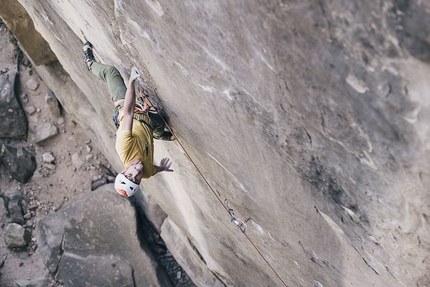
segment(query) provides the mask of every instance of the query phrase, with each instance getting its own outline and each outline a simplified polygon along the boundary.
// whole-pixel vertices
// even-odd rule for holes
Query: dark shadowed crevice
[[[178,287],[192,287],[196,286],[188,275],[178,263],[167,248],[159,233],[146,216],[141,205],[135,197],[131,197],[130,201],[136,212],[137,237],[143,250],[149,249],[152,255],[159,265],[157,272],[157,276],[161,282],[159,283],[163,286],[168,286],[167,284],[162,282],[163,278],[165,278],[165,274],[167,274],[170,281],[171,286]]]

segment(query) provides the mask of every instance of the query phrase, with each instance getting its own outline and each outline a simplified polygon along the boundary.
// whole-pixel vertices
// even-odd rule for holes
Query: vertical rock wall
[[[430,138],[429,49],[430,5],[424,1],[222,1],[102,1],[46,1],[20,0],[64,70],[63,81],[69,74],[75,91],[59,98],[64,108],[78,119],[116,167],[121,168],[113,147],[113,126],[110,121],[112,109],[105,84],[86,70],[82,60],[81,44],[88,39],[93,43],[99,60],[116,66],[126,77],[133,64],[150,77],[140,83],[158,95],[180,140],[221,200],[226,199],[237,216],[243,219],[250,218],[245,236],[237,230],[220,202],[207,186],[176,143],[156,143],[156,159],[169,155],[173,160],[175,173],[156,176],[143,184],[147,192],[183,232],[211,271],[227,286],[285,286],[338,286],[428,286],[429,227],[428,218],[430,171]],[[48,65],[40,68],[61,96],[56,67]],[[264,258],[256,250],[248,238],[254,243]]]

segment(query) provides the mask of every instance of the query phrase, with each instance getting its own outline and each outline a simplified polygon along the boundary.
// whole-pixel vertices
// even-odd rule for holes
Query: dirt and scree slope
[[[25,225],[29,228],[34,229],[37,220],[47,214],[55,212],[86,193],[91,192],[91,181],[96,180],[102,180],[108,176],[109,164],[94,144],[89,141],[78,125],[62,109],[62,116],[58,118],[52,116],[45,102],[45,96],[50,90],[33,70],[29,61],[23,57],[17,48],[16,43],[4,24],[0,22],[0,67],[1,73],[0,77],[4,77],[7,73],[19,67],[19,76],[17,80],[16,92],[20,99],[28,119],[29,129],[27,141],[18,142],[3,140],[1,141],[10,145],[23,146],[32,151],[36,155],[37,168],[31,180],[27,184],[22,184],[12,179],[4,167],[0,167],[0,193],[7,195],[20,192],[22,196],[21,204],[26,221]],[[6,247],[4,240],[0,240],[0,286],[16,286],[14,281],[20,279],[33,279],[46,274],[46,269],[38,255],[37,244],[33,235],[28,246],[24,248],[11,250]],[[51,121],[58,129],[58,134],[40,144],[34,143],[34,132],[37,126]],[[0,200],[0,237],[3,237],[4,228],[7,224],[9,219],[1,197]],[[43,162],[42,154],[51,153],[56,160],[52,163]]]

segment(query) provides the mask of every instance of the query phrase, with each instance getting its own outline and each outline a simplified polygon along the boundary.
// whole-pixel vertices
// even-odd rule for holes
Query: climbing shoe
[[[84,43],[82,48],[85,57],[85,61],[88,68],[88,70],[92,62],[96,61],[95,60],[93,52],[93,45],[89,42],[88,41]]]
[[[154,139],[168,141],[174,141],[176,139],[174,135],[169,131],[164,131],[162,135],[158,137],[155,137],[154,135]]]

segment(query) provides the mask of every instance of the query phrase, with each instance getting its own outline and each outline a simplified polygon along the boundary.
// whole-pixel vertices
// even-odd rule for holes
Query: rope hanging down
[[[229,208],[227,198],[223,203],[221,199],[210,184],[188,153],[183,145],[179,139],[173,131],[159,111],[158,108],[153,105],[148,96],[146,96],[142,90],[143,89],[139,89],[139,93],[144,102],[146,100],[150,107],[154,108],[155,112],[160,116],[166,126],[173,136],[175,136],[176,140],[184,152],[186,156],[195,168],[204,181],[208,187],[212,192],[219,202],[224,208],[229,215],[231,219],[229,220],[233,223],[236,224],[239,229],[245,236],[250,243],[260,256],[266,263],[285,287],[288,287],[284,281],[268,261],[254,243],[249,237],[246,233],[246,223],[252,218],[249,218],[244,221],[234,215],[233,209]],[[137,99],[141,101],[141,99]]]

